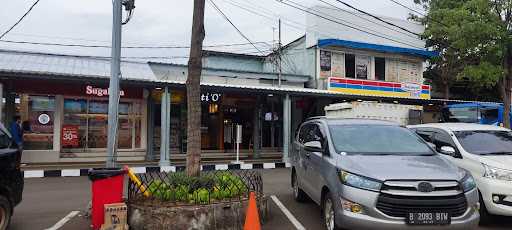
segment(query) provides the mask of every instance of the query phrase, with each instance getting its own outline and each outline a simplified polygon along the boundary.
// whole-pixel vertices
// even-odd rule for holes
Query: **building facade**
[[[292,139],[300,123],[310,116],[324,115],[324,107],[329,104],[353,100],[365,100],[422,105],[440,103],[430,97],[431,87],[424,84],[423,75],[425,60],[437,54],[423,49],[425,42],[384,26],[372,23],[364,15],[321,7],[314,8],[329,17],[350,21],[365,28],[366,33],[315,17],[307,17],[308,28],[305,35],[284,46],[281,52],[262,56],[208,51],[204,52],[201,86],[201,129],[203,157],[234,159],[236,127],[242,126],[241,145],[242,155],[254,157],[276,156],[286,161]],[[110,75],[110,63],[108,59],[41,53],[0,50],[0,88],[3,101],[0,114],[5,125],[9,123],[16,114],[22,117],[24,132],[24,146],[23,163],[103,162],[106,157],[108,98],[108,79]],[[167,63],[122,61],[122,72],[119,122],[118,157],[119,161],[159,161],[162,166],[174,161],[185,159],[187,118],[185,83],[189,68],[185,65]],[[393,19],[385,19],[418,33],[424,30],[422,26],[411,22]],[[278,74],[279,54],[282,61],[282,75]]]

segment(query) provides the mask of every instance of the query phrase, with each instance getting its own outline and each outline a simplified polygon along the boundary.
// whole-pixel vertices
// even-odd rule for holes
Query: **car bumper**
[[[512,204],[498,204],[493,201],[493,195],[497,195],[506,196],[510,199],[512,199],[512,182],[508,181],[503,181],[491,179],[483,178],[477,179],[477,184],[488,212],[495,215],[512,216]]]
[[[479,222],[480,217],[477,209],[478,203],[478,197],[476,189],[466,194],[468,205],[468,209],[462,216],[456,217],[452,217],[450,225],[439,225],[435,226],[431,225],[418,225],[412,226],[405,223],[405,218],[387,216],[375,208],[379,193],[344,186],[343,191],[343,197],[339,197],[336,218],[337,222],[341,227],[351,229],[409,229],[412,227],[415,229],[472,229],[477,227]],[[341,203],[341,199],[348,200],[360,204],[363,208],[363,213],[355,213],[343,210]]]

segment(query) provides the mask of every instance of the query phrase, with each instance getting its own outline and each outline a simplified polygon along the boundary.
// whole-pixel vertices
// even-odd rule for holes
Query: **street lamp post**
[[[113,168],[116,166],[117,150],[117,141],[118,119],[118,109],[120,97],[119,89],[120,83],[121,70],[120,70],[122,25],[127,23],[131,17],[134,6],[134,0],[113,0],[113,17],[112,36],[111,59],[111,73],[109,85],[109,97],[108,120],[107,158],[106,165],[107,168]],[[129,11],[128,18],[124,23],[122,20],[122,10],[123,4],[128,12]]]

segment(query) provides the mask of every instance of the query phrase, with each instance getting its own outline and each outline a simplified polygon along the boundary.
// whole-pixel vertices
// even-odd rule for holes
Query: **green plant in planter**
[[[164,201],[181,202],[187,203],[206,204],[210,202],[210,200],[223,200],[238,197],[246,194],[248,189],[242,179],[238,176],[228,172],[225,172],[213,174],[205,174],[198,177],[189,177],[184,173],[179,172],[175,173],[169,173],[167,181],[155,180],[150,183],[147,190],[156,198]]]

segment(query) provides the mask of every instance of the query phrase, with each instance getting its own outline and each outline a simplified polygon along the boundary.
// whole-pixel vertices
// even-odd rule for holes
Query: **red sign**
[[[78,131],[79,127],[75,125],[63,125],[62,130],[61,145],[64,146],[78,147],[79,145],[79,138]]]

